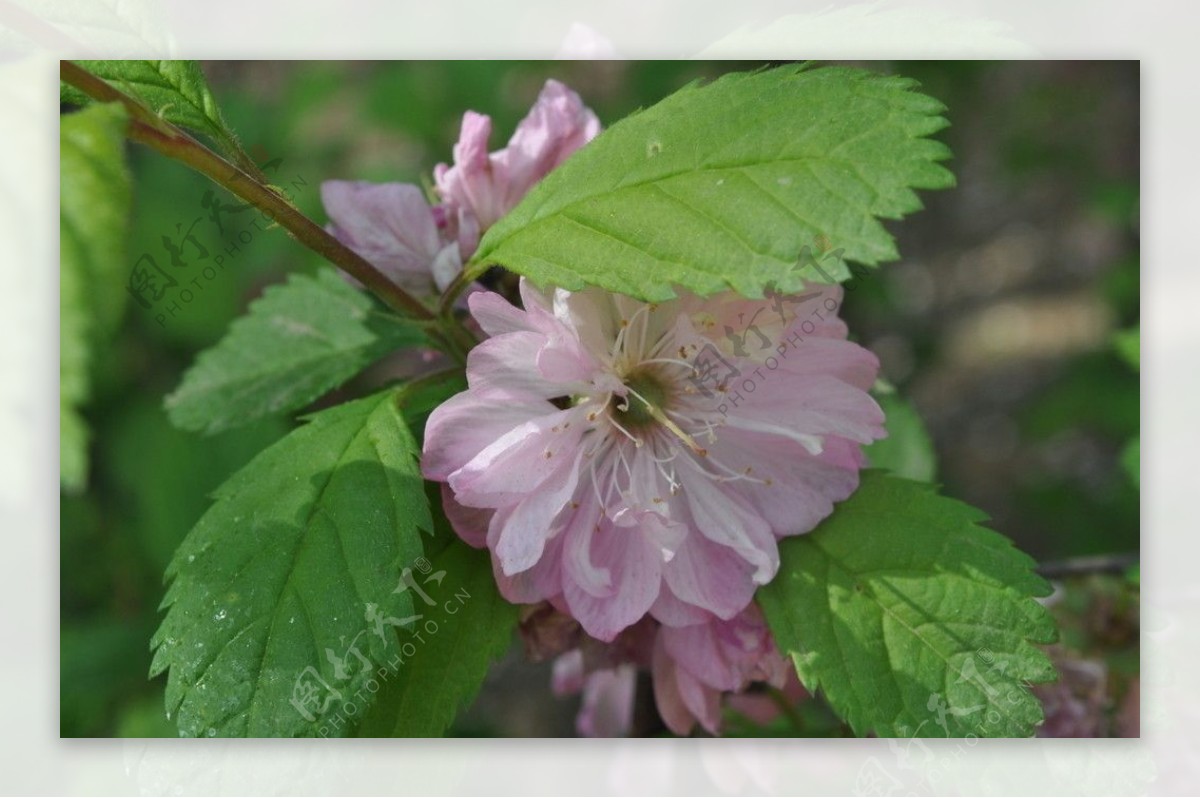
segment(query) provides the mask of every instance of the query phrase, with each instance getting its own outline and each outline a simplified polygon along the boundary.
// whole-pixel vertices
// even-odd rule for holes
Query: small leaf
[[[850,277],[843,261],[817,269],[813,253],[840,250],[840,258],[871,265],[898,257],[893,241],[878,219],[897,219],[922,207],[913,188],[944,188],[953,184],[953,175],[936,163],[950,156],[945,145],[925,138],[946,126],[940,103],[914,91],[915,81],[846,68],[809,69],[793,65],[765,71],[727,75],[704,87],[693,83],[650,108],[618,122],[548,175],[512,211],[487,232],[473,261],[479,266],[497,263],[537,281],[576,290],[587,283],[650,301],[669,299],[677,286],[705,295],[728,289],[756,298],[770,285],[787,294],[802,289],[805,280],[827,282]],[[797,264],[806,246],[811,258]]]
[[[216,491],[215,502],[180,546],[166,575],[173,580],[162,605],[169,610],[152,643],[156,649],[151,676],[170,668],[166,694],[167,710],[177,721],[181,734],[217,736],[313,736],[352,711],[360,713],[373,694],[364,689],[376,670],[402,652],[391,625],[379,630],[372,618],[405,619],[413,615],[412,591],[397,591],[403,569],[422,557],[421,530],[432,531],[432,520],[416,460],[418,449],[396,407],[402,392],[388,391],[314,414],[312,420],[260,454]],[[332,734],[347,733],[348,722],[332,727]]]
[[[431,590],[432,605],[416,607],[425,614],[413,633],[400,632],[401,644],[408,644],[404,661],[389,669],[379,697],[357,732],[357,736],[423,737],[441,736],[450,725],[458,712],[479,690],[492,662],[500,658],[511,644],[520,609],[499,596],[488,553],[472,549],[454,536],[449,529],[441,528],[435,542],[427,546],[431,573],[446,573],[436,592]]]
[[[268,288],[263,297],[252,304],[249,313],[234,322],[225,338],[211,349],[201,353],[178,389],[167,398],[166,405],[171,421],[182,429],[215,433],[274,414],[297,410],[338,386],[387,353],[398,348],[427,343],[420,329],[398,317],[382,311],[368,295],[354,288],[331,270],[323,270],[315,277],[293,275],[286,284]]]
[[[80,490],[86,483],[88,429],[80,411],[91,396],[90,365],[94,347],[103,343],[115,330],[124,308],[126,294],[124,280],[126,237],[132,196],[130,175],[124,161],[125,112],[119,104],[104,104],[60,118],[60,470],[63,487]]]
[[[792,657],[802,682],[811,690],[823,689],[830,703],[860,736],[872,731],[880,736],[1029,736],[1042,718],[1041,707],[1026,685],[1055,678],[1051,661],[1034,643],[1052,643],[1057,633],[1050,614],[1031,597],[1050,593],[1049,585],[1033,572],[1034,563],[1004,537],[979,525],[986,517],[977,509],[937,494],[932,486],[875,472],[864,472],[860,488],[812,533],[781,542],[782,565],[778,576],[758,594],[778,646]]]
[[[875,397],[885,414],[888,436],[869,445],[864,450],[872,467],[889,470],[897,476],[924,482],[932,482],[936,477],[936,457],[931,440],[922,420],[911,403],[894,394],[887,394]]]
[[[203,133],[215,140],[226,154],[234,155],[237,151],[236,138],[223,120],[216,101],[197,62],[189,60],[154,61],[148,60],[75,60],[75,64],[111,84],[119,90],[137,99],[168,122]],[[60,83],[60,98],[62,102],[86,106],[92,100],[70,84]]]

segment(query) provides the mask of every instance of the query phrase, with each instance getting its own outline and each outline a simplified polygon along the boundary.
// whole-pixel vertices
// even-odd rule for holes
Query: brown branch
[[[99,102],[121,102],[130,116],[129,138],[183,163],[203,174],[235,195],[252,204],[284,228],[300,242],[358,280],[401,315],[424,322],[435,322],[437,317],[425,305],[391,281],[379,270],[296,209],[287,199],[234,164],[226,160],[176,126],[162,119],[135,99],[69,61],[61,61],[60,78]],[[460,357],[459,344],[453,343],[451,354]]]

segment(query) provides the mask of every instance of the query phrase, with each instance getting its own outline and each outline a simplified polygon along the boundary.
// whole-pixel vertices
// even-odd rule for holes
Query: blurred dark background
[[[947,106],[951,127],[939,135],[953,150],[956,189],[923,195],[927,209],[893,226],[903,259],[861,279],[845,305],[852,333],[881,357],[884,375],[912,400],[931,431],[945,492],[984,509],[998,529],[1043,563],[1097,554],[1136,555],[1139,544],[1139,492],[1119,463],[1123,448],[1140,431],[1138,374],[1114,352],[1113,334],[1139,321],[1139,65],[1135,62],[873,62],[859,65],[912,77]],[[198,351],[213,344],[262,289],[293,271],[316,269],[319,260],[283,234],[230,212],[219,231],[203,205],[208,181],[142,148],[130,149],[136,190],[129,257],[162,250],[161,240],[202,217],[193,230],[206,248],[226,250],[225,268],[164,319],[130,302],[120,333],[98,362],[95,397],[85,413],[93,431],[89,489],[61,501],[61,732],[62,736],[173,735],[162,714],[162,679],[146,680],[165,566],[177,544],[207,507],[206,494],[289,427],[283,420],[210,438],[178,432],[167,423],[160,405]],[[259,163],[275,161],[270,174],[312,218],[324,223],[318,187],[325,178],[426,182],[435,163],[449,160],[463,110],[473,109],[493,116],[493,149],[502,146],[548,76],[567,82],[608,124],[694,80],[759,64],[674,62],[336,63],[211,62],[203,65],[226,117]],[[1065,581],[1055,607],[1067,631],[1058,657],[1106,671],[1096,706],[1082,733],[1129,733],[1116,720],[1138,682],[1136,591],[1124,581],[1094,575]],[[529,666],[515,647],[455,729],[462,735],[572,735],[575,700],[550,695],[547,665]]]

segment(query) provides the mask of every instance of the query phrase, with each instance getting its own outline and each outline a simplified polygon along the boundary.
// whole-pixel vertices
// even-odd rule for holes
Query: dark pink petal
[[[441,490],[444,511],[453,529],[462,540],[472,547],[481,549],[486,547],[486,538],[492,515],[495,511],[464,506],[458,502],[447,484],[442,483]]]

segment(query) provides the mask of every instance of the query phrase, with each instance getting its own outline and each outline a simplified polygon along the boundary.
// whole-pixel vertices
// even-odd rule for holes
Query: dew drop
[[[194,562],[195,558],[195,554],[192,554],[188,556],[188,562],[190,563]]]
[[[722,186],[725,182],[725,178],[721,178],[716,181],[716,186]]]
[[[209,737],[215,737],[217,732],[214,726],[207,729],[206,734]]]
[[[217,621],[224,620],[227,616],[226,610],[222,609],[213,615],[213,619]]]

